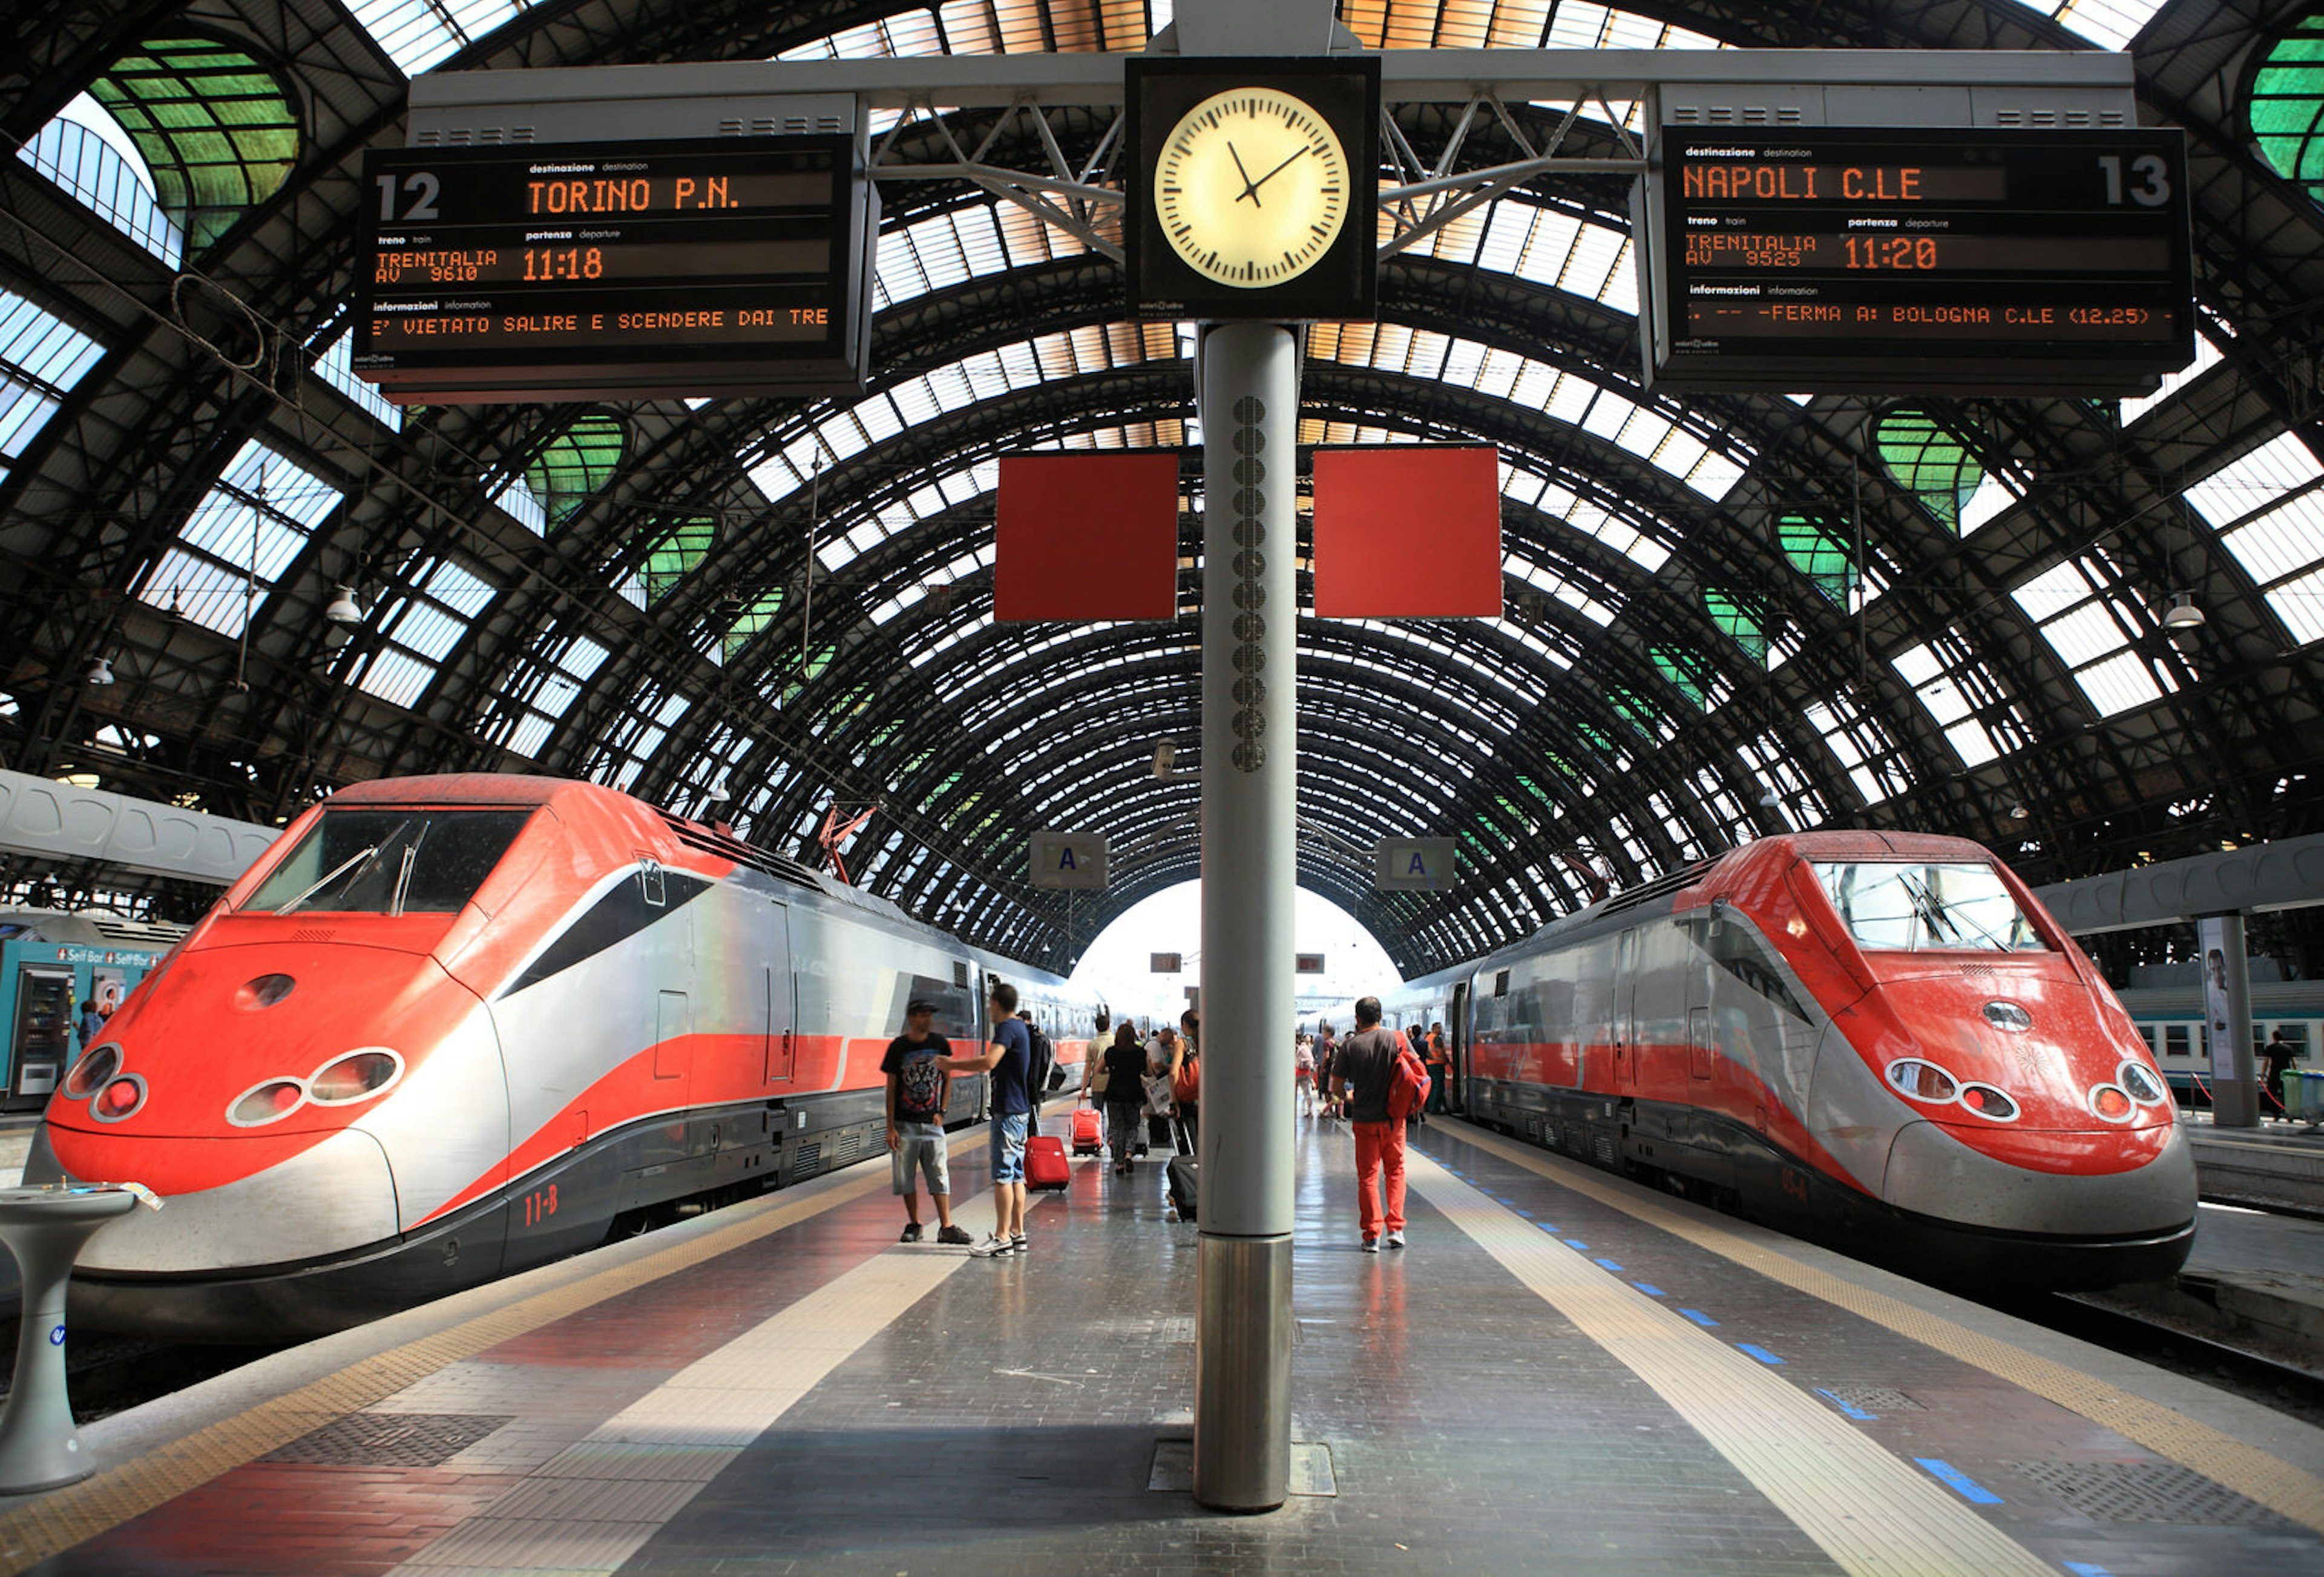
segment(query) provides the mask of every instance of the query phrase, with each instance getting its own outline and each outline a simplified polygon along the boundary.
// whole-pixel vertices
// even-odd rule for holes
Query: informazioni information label
[[[1655,205],[1647,284],[1654,380],[1683,387],[1814,392],[1826,389],[2131,391],[2191,359],[2192,318],[2183,139],[2175,130],[1998,131],[1961,128],[1799,128],[1739,131],[1665,126],[1648,200]]]
[[[388,389],[486,383],[514,391],[537,374],[549,392],[568,391],[576,378],[640,379],[651,387],[691,381],[708,392],[724,384],[853,375],[859,353],[865,195],[851,137],[715,139],[374,152],[364,161],[364,230],[357,258],[355,371]]]

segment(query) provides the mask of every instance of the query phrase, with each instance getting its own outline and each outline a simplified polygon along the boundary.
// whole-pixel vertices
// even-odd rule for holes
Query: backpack
[[[1050,1088],[1050,1076],[1053,1065],[1054,1049],[1048,1038],[1041,1028],[1028,1020],[1026,1024],[1028,1038],[1028,1092],[1036,1101]]]
[[[1387,1098],[1388,1109],[1391,1121],[1407,1121],[1420,1112],[1431,1086],[1430,1075],[1419,1058],[1413,1052],[1407,1040],[1399,1033],[1396,1042]]]
[[[1199,1102],[1200,1095],[1199,1058],[1191,1052],[1183,1058],[1181,1065],[1172,1081],[1172,1093],[1175,1102]]]

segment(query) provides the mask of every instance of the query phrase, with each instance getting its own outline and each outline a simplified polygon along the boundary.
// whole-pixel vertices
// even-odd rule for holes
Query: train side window
[[[659,862],[650,858],[641,858],[640,879],[642,895],[646,905],[656,908],[666,907],[667,894],[664,871]]]
[[[2273,1028],[2280,1031],[2284,1041],[2294,1047],[2303,1057],[2309,1043],[2309,1023],[2287,1021],[2276,1024]]]
[[[2155,1028],[2153,1025],[2140,1024],[2136,1028],[2150,1055],[2154,1055],[2157,1049],[2157,1039]]]
[[[2163,1033],[2165,1055],[2172,1057],[2187,1057],[2190,1054],[2189,1027],[2183,1024],[2165,1026]]]
[[[1510,972],[1505,969],[1496,972],[1493,995],[1497,998],[1503,998],[1508,995],[1510,982]]]

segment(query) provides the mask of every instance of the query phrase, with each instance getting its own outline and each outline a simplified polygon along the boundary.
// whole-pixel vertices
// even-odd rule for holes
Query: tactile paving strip
[[[512,1421],[512,1416],[356,1413],[318,1429],[265,1454],[260,1461],[318,1465],[434,1468]]]
[[[2012,1461],[2002,1464],[2048,1491],[2069,1509],[2099,1521],[2248,1526],[2292,1530],[2295,1526],[2264,1507],[2193,1471],[2173,1463],[2067,1462],[2051,1461]]]

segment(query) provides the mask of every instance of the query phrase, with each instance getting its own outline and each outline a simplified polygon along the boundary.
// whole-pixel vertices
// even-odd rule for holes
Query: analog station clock
[[[1374,213],[1377,189],[1377,60],[1166,60],[1131,61],[1129,199],[1125,232],[1133,313],[1146,317],[1291,319],[1370,318],[1375,300]]]

